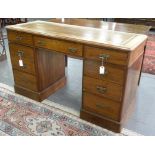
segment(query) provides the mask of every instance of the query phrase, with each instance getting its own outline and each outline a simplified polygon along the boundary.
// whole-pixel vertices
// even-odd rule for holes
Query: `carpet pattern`
[[[149,34],[147,43],[146,48],[146,49],[143,65],[143,72],[153,74],[155,74],[155,35],[153,34]]]
[[[112,132],[82,120],[81,119],[66,113],[55,108],[48,107],[40,103],[27,98],[10,91],[4,88],[0,87],[0,131],[1,135],[10,135],[15,136],[19,135],[26,136],[48,136],[53,135],[62,136],[104,136],[117,135]]]

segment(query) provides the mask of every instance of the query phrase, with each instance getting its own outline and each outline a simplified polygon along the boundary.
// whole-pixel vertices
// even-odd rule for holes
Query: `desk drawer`
[[[82,56],[83,46],[83,45],[77,43],[73,43],[68,41],[64,41],[55,39],[51,39],[39,37],[34,37],[35,46],[38,47],[50,49],[54,51],[63,52],[65,54],[76,56]]]
[[[8,40],[11,41],[12,41],[24,44],[29,45],[33,45],[33,41],[32,36],[33,35],[25,33],[14,31],[9,31],[7,32],[8,34]]]
[[[90,60],[86,59],[85,61],[84,59],[84,75],[103,80],[111,81],[119,84],[122,85],[124,84],[125,74],[125,70],[119,68],[113,65],[107,64],[105,64],[105,73],[104,75],[100,74],[99,73],[99,68],[101,65],[102,64],[98,61]]]
[[[13,70],[14,77],[15,83],[15,84],[25,88],[29,89],[33,91],[37,91],[38,89],[37,88],[37,84],[36,77],[32,75],[25,73],[15,70]]]
[[[113,119],[117,121],[119,120],[120,104],[120,103],[115,102],[111,100],[109,100],[105,98],[94,95],[90,93],[84,92],[83,95],[83,108],[88,111],[93,113],[98,114],[102,116],[109,117],[107,118]]]
[[[83,85],[84,91],[96,94],[97,95],[98,95],[109,98],[110,99],[117,101],[121,101],[122,99],[122,87],[116,84],[109,82],[105,81],[92,78],[85,76],[84,75],[83,81]]]
[[[109,63],[121,65],[127,65],[128,58],[128,54],[125,52],[116,51],[99,48],[97,48],[86,46],[85,45],[84,52],[84,57],[88,59],[90,59],[97,60],[101,62],[101,58],[100,58],[101,56],[106,57],[107,57],[106,62]]]
[[[28,47],[15,44],[11,43],[10,45],[9,43],[10,51],[10,52],[12,63],[13,68],[18,69],[18,70],[33,74],[35,74],[34,56],[34,53],[33,48]],[[23,61],[24,66],[23,67],[19,66],[19,64],[20,54]]]

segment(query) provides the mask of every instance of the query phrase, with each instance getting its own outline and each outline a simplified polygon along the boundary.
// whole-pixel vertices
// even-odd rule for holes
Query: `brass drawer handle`
[[[109,59],[110,55],[106,54],[100,54],[99,57],[100,58],[106,61]]]
[[[96,105],[97,108],[107,108],[109,106],[107,105],[102,105],[98,103]]]
[[[16,36],[16,40],[22,40],[24,38],[21,36]]]
[[[18,51],[17,54],[20,58],[24,55],[24,52],[22,51]]]
[[[103,94],[106,93],[107,89],[106,87],[97,86],[96,88],[98,92]]]
[[[23,62],[23,58],[22,57],[24,56],[24,52],[22,51],[18,51],[17,54],[18,57],[19,55],[19,62],[22,61],[22,66],[18,65],[22,68],[25,69],[26,67],[26,66]]]
[[[37,43],[41,46],[45,46],[47,44],[43,41],[39,40]]]
[[[77,53],[77,48],[68,48],[69,52],[75,53],[76,51]]]

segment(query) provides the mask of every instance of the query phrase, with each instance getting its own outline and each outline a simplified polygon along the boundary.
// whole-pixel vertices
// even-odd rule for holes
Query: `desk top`
[[[67,24],[74,25],[90,27],[98,28],[108,30],[118,31],[131,33],[144,34],[148,34],[148,33],[151,28],[151,26],[140,25],[132,24],[119,23],[113,22],[107,22],[99,20],[84,19],[76,18],[65,18],[63,21],[62,18],[54,18],[49,20],[49,21],[52,22]]]
[[[10,30],[14,30],[33,34],[38,35],[49,37],[66,40],[78,42],[93,45],[117,49],[130,51],[134,50],[136,47],[147,39],[146,35],[137,34],[133,33],[128,33],[110,30],[106,30],[97,28],[88,27],[73,25],[55,23],[51,22],[39,21],[36,21],[32,22],[28,22],[28,23],[13,25],[5,27]]]

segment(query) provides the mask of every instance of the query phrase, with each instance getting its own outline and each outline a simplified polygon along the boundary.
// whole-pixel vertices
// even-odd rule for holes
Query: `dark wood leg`
[[[68,59],[66,54],[65,56],[65,65],[67,68],[68,64]]]
[[[138,85],[139,87],[141,77],[143,65],[145,54],[146,49],[146,45],[145,44],[143,56],[142,63],[139,76]]]

